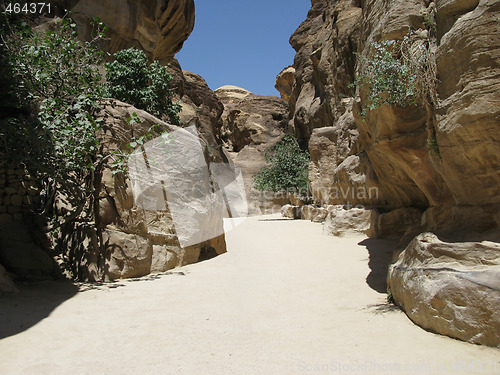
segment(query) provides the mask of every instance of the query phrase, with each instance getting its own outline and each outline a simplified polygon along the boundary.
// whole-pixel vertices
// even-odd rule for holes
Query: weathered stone
[[[416,232],[420,231],[422,219],[422,213],[420,209],[409,207],[404,207],[385,213],[380,214],[378,217],[376,230],[377,232],[377,236],[383,238],[392,238],[397,239],[402,238],[405,233],[409,230]]]
[[[329,212],[326,208],[314,206],[315,205],[304,205],[300,206],[300,218],[304,220],[310,220],[314,222],[323,222],[326,218]]]
[[[287,125],[287,105],[282,99],[275,97],[254,95],[243,89],[232,86],[225,86],[214,91],[224,105],[222,137],[231,151],[238,152],[246,146],[251,145],[256,146],[261,145],[268,147],[279,140],[280,136],[283,135]]]
[[[281,208],[281,212],[282,216],[287,218],[294,219],[300,219],[301,215],[299,206],[295,206],[288,204],[286,205],[285,205]]]
[[[104,231],[103,236],[103,240],[110,254],[108,264],[107,276],[112,279],[138,277],[149,274],[151,270],[152,254],[152,248],[147,239],[138,235],[125,233],[109,229]]]
[[[500,110],[495,95],[500,89],[498,78],[500,53],[498,47],[500,37],[495,28],[498,8],[497,1],[438,1],[434,2],[371,0],[365,2],[317,0],[313,2],[307,18],[292,36],[290,42],[297,52],[294,62],[295,84],[289,102],[291,119],[290,126],[304,146],[308,144],[311,156],[310,177],[312,194],[320,204],[360,204],[379,208],[384,211],[405,207],[433,208],[427,214],[427,222],[440,234],[462,234],[469,223],[474,222],[474,232],[499,230],[492,217],[485,214],[489,205],[498,207],[500,202],[500,154],[498,132],[494,132]],[[437,64],[437,99],[435,104],[401,107],[384,106],[370,111],[366,117],[359,115],[366,102],[366,90],[355,91],[349,85],[366,62],[357,56],[368,56],[371,52],[370,42],[386,39],[402,40],[410,28],[431,53],[435,53]],[[436,35],[424,21],[424,15],[432,14],[436,10]],[[472,219],[456,212],[479,213]],[[481,210],[471,211],[469,206],[481,206]]]
[[[289,101],[290,97],[292,93],[293,87],[295,80],[295,68],[289,66],[281,71],[276,78],[275,87],[280,93],[281,98],[286,101]]]
[[[100,219],[108,232],[108,248],[112,253],[112,259],[107,276],[111,278],[134,277],[151,272],[161,272],[176,266],[196,262],[203,247],[213,247],[216,254],[220,254],[226,251],[222,225],[222,219],[224,214],[222,198],[212,192],[212,176],[202,152],[207,143],[200,134],[201,140],[194,134],[175,126],[166,124],[147,113],[120,102],[114,101],[105,107],[106,129],[104,136],[105,152],[112,152],[117,148],[122,148],[131,140],[132,132],[136,135],[145,131],[154,124],[160,124],[164,130],[173,134],[173,143],[168,144],[172,150],[161,154],[162,162],[154,167],[153,173],[159,173],[167,167],[169,179],[162,188],[167,190],[168,204],[162,189],[155,185],[155,179],[150,175],[151,182],[143,179],[133,171],[129,171],[130,179],[124,180],[122,175],[113,176],[110,170],[105,170],[102,178],[103,186],[100,202]],[[143,147],[149,158],[155,158],[157,148],[149,142]],[[126,120],[134,112],[141,118],[141,124],[132,127]],[[114,249],[127,248],[116,256]],[[141,249],[133,246],[133,241],[140,242]],[[140,189],[142,195],[138,195],[137,184],[144,184]],[[183,208],[180,214],[176,208],[181,203]],[[154,207],[147,203],[149,199],[154,199]],[[184,171],[189,170],[189,179]],[[120,242],[118,246],[114,245],[115,240]],[[175,259],[169,253],[175,254]]]
[[[301,206],[305,205],[310,201],[310,197],[300,195],[296,193],[291,193],[293,194],[288,194],[288,198],[289,198],[291,204],[297,206]]]
[[[17,293],[19,292],[6,269],[0,264],[0,296],[4,293]]]
[[[60,16],[64,15],[67,9],[71,10],[73,18],[77,24],[79,34],[89,37],[92,31],[91,18],[100,17],[109,29],[106,35],[109,40],[104,48],[112,53],[132,46],[144,50],[153,60],[171,60],[175,53],[179,51],[193,29],[194,25],[195,12],[193,0],[146,1],[132,0],[112,0],[104,2],[93,0],[80,0],[76,1],[58,0],[55,5],[56,11]]]
[[[168,270],[174,268],[179,265],[178,257],[177,253],[180,249],[177,247],[171,247],[159,245],[153,245],[152,261],[151,266],[151,272],[163,272]]]
[[[323,225],[323,233],[336,236],[341,236],[350,233],[364,233],[370,229],[372,217],[375,213],[371,210],[360,208],[354,208],[346,209],[342,206],[335,206],[334,208],[330,207],[328,211],[329,211]]]
[[[500,312],[498,308],[500,299],[500,244],[491,242],[446,243],[441,241],[432,233],[425,233],[416,237],[401,254],[397,262],[389,268],[388,284],[394,299],[414,322],[428,330],[473,343],[500,347]]]
[[[259,192],[253,188],[254,175],[264,167],[265,163],[264,151],[278,142],[285,133],[287,125],[287,107],[286,102],[279,98],[270,96],[261,96],[255,95],[244,89],[234,86],[224,86],[214,91],[224,106],[222,117],[221,139],[223,140],[225,147],[229,150],[228,154],[233,160],[236,167],[241,171],[246,191],[250,214],[259,214],[275,212],[279,212],[281,205],[288,203],[285,195]]]

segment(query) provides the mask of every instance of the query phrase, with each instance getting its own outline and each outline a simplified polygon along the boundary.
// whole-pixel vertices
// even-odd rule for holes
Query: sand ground
[[[498,349],[476,346],[427,332],[414,325],[402,312],[386,304],[383,292],[385,267],[391,254],[389,241],[366,240],[362,235],[339,238],[323,235],[321,225],[305,221],[282,220],[274,216],[248,219],[227,235],[228,253],[210,260],[175,270],[169,274],[99,286],[75,285],[58,282],[22,285],[20,295],[0,297],[0,374],[93,374],[121,375],[136,374],[240,375],[251,374],[277,375],[308,374],[500,374],[500,353]]]

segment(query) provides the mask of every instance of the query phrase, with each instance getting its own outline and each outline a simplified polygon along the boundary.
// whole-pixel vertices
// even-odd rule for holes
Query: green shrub
[[[134,48],[131,48],[114,53],[115,61],[106,64],[106,95],[113,98],[123,101],[148,112],[158,117],[167,116],[169,120],[172,124],[179,124],[179,120],[178,113],[181,109],[180,104],[176,104],[172,103],[172,93],[168,86],[173,76],[167,73],[167,68],[161,65],[156,61],[148,65],[148,61],[145,53]]]
[[[308,175],[309,155],[307,151],[302,151],[294,137],[290,135],[285,135],[280,142],[268,149],[265,153],[267,164],[254,178],[254,186],[259,190],[276,192],[281,191],[297,193],[296,192],[308,194]]]
[[[354,85],[368,90],[361,114],[366,117],[367,112],[385,105],[405,107],[422,103],[435,103],[436,71],[435,58],[431,48],[431,41],[419,39],[412,33],[408,33],[402,41],[388,40],[371,43],[371,53],[367,56],[359,56],[361,69]]]

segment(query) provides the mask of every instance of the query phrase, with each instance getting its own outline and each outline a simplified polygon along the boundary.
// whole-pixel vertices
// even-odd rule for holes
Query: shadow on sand
[[[48,281],[25,284],[17,284],[20,293],[0,296],[0,339],[2,339],[22,332],[30,328],[48,316],[56,308],[61,304],[75,295],[79,290],[78,286],[69,282],[63,281]]]
[[[366,280],[367,283],[371,288],[380,293],[387,293],[387,283],[386,281],[388,268],[392,260],[393,252],[396,248],[399,242],[398,240],[376,239],[365,239],[357,244],[366,247],[369,253],[369,266],[371,271]]]

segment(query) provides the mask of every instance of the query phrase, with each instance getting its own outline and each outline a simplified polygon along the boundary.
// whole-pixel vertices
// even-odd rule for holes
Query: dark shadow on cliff
[[[362,240],[358,245],[365,246],[369,253],[369,266],[371,271],[366,280],[367,283],[371,288],[380,293],[387,293],[387,284],[386,280],[388,268],[392,260],[393,252],[396,248],[399,242],[398,240],[376,239],[369,239]]]
[[[78,286],[66,281],[48,281],[25,284],[16,283],[20,293],[0,296],[0,339],[8,337],[22,332],[32,327],[47,317],[61,304],[72,297],[76,295],[79,290]]]

